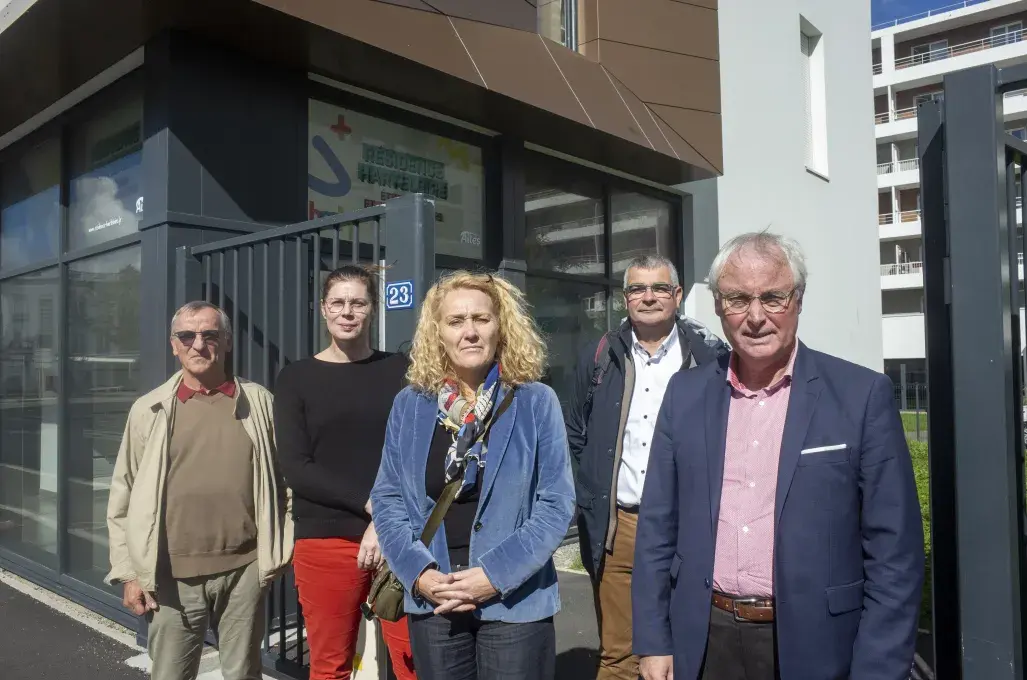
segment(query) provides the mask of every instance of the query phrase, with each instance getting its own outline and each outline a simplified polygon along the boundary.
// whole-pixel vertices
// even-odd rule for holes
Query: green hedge
[[[921,627],[930,628],[931,620],[931,570],[930,557],[931,535],[929,487],[928,447],[926,442],[908,441],[912,461],[915,479],[920,506],[924,537],[924,549],[927,559],[921,609]],[[905,416],[910,414],[902,414],[905,421]]]

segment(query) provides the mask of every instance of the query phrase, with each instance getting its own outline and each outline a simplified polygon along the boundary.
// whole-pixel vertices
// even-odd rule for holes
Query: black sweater
[[[292,490],[296,538],[361,537],[371,519],[364,510],[379,468],[387,423],[394,398],[404,386],[407,361],[405,355],[377,352],[361,362],[335,363],[309,358],[288,365],[279,374],[275,389],[274,412],[278,456],[284,477]]]

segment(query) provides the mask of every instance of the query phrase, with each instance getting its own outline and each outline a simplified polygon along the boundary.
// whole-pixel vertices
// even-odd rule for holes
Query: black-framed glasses
[[[658,298],[670,298],[676,293],[677,286],[667,283],[655,283],[650,285],[644,284],[632,284],[627,286],[624,290],[624,294],[628,300],[636,300],[645,296],[646,292],[651,290],[652,294]]]
[[[787,310],[796,291],[794,289],[786,292],[780,291],[765,292],[759,296],[753,296],[742,293],[722,294],[718,295],[723,311],[728,314],[738,314],[748,312],[754,300],[758,300],[764,311],[770,314],[778,314]]]
[[[210,346],[217,346],[221,340],[221,333],[217,330],[205,330],[200,332],[192,331],[179,331],[172,334],[175,337],[184,345],[188,347],[192,347],[198,335],[202,338],[204,344]]]
[[[370,308],[370,302],[366,299],[361,298],[351,299],[341,299],[338,298],[325,301],[325,307],[328,312],[334,315],[342,313],[348,303],[350,309],[353,314],[358,315],[367,314]]]

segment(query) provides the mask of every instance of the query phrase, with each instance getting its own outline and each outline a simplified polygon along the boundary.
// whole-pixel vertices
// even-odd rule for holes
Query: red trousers
[[[296,541],[293,560],[295,578],[306,626],[310,657],[310,680],[350,680],[362,617],[360,606],[368,597],[373,573],[357,569],[357,559],[360,539],[334,538],[329,539],[301,539]],[[396,622],[379,621],[397,680],[416,680],[406,617]]]

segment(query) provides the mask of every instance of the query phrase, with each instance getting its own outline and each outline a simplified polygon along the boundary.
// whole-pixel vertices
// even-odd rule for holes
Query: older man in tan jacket
[[[193,680],[197,674],[207,625],[216,629],[224,680],[258,680],[261,676],[260,644],[264,626],[263,593],[291,558],[293,535],[289,492],[276,466],[271,393],[262,386],[227,375],[224,361],[231,346],[231,324],[222,309],[205,302],[192,302],[178,310],[171,324],[171,345],[183,368],[167,382],[138,400],[131,409],[112,480],[107,518],[110,538],[111,571],[106,582],[124,584],[124,605],[138,615],[145,615],[149,624],[148,647],[154,680]]]

